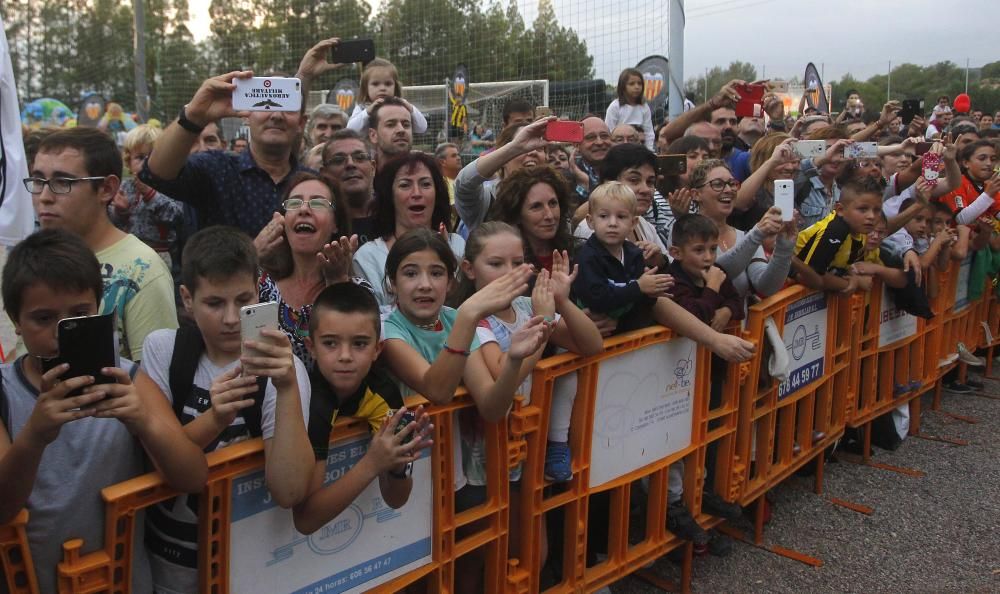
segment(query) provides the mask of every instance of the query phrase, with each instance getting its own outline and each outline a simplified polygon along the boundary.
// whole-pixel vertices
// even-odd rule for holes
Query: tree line
[[[583,40],[574,31],[559,24],[551,0],[538,0],[538,17],[528,27],[514,0],[386,0],[376,14],[364,0],[212,0],[210,5],[211,35],[197,43],[187,25],[190,14],[188,0],[142,0],[145,14],[146,76],[151,101],[149,115],[162,119],[173,117],[206,77],[236,69],[293,74],[303,54],[320,38],[375,38],[378,54],[397,65],[404,85],[441,84],[461,62],[468,66],[473,82],[534,79],[583,80],[594,78],[594,60]],[[131,111],[135,110],[134,21],[132,3],[119,0],[4,0],[0,3],[21,102],[53,96],[75,109],[84,93],[95,92]],[[329,88],[342,77],[359,75],[358,71],[344,68],[325,75],[313,88]]]
[[[947,95],[952,101],[956,95],[965,92],[966,69],[948,61],[926,66],[902,63],[891,70],[891,82],[889,73],[876,75],[862,81],[847,73],[839,80],[825,80],[832,84],[833,94],[831,100],[834,112],[844,108],[848,92],[852,90],[858,91],[864,101],[866,109],[872,115],[876,114],[887,100],[924,99],[925,109],[928,114],[940,96]],[[969,70],[969,92],[973,108],[992,113],[1000,109],[1000,60]],[[715,66],[707,72],[708,90],[709,96],[730,80],[737,79],[750,81],[759,79],[757,69],[749,63],[734,60],[727,67]],[[684,91],[694,94],[697,102],[704,99],[706,74],[697,77],[687,78]],[[789,82],[801,84],[801,77],[791,77]]]

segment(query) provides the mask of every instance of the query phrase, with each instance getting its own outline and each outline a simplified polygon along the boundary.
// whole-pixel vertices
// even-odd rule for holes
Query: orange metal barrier
[[[812,460],[817,462],[817,490],[822,480],[823,450],[843,434],[849,404],[855,393],[855,352],[860,326],[852,321],[859,318],[861,296],[845,297],[813,292],[801,286],[792,286],[750,308],[746,326],[749,336],[764,336],[765,321],[771,317],[781,334],[791,361],[788,381],[781,384],[766,372],[771,348],[761,348],[749,363],[748,374],[740,389],[736,442],[729,494],[732,499],[745,506],[758,502],[766,492]],[[763,505],[758,506],[755,539],[760,541]]]
[[[970,349],[1000,345],[1000,303],[992,291],[964,307],[953,307],[963,277],[959,265],[940,275],[940,293],[931,301],[936,318],[916,321],[913,332],[886,324],[882,293],[877,283],[870,295],[838,296],[792,286],[749,309],[745,336],[763,337],[766,319],[773,319],[792,362],[789,380],[781,385],[767,373],[771,349],[758,340],[758,352],[748,363],[728,365],[713,375],[711,354],[657,326],[607,340],[603,354],[588,358],[567,353],[544,359],[535,367],[530,400],[518,397],[506,423],[485,424],[488,500],[482,505],[456,515],[454,507],[454,462],[450,440],[456,412],[474,406],[466,396],[429,410],[437,430],[430,458],[432,532],[430,561],[373,588],[377,592],[399,591],[456,592],[456,567],[475,555],[485,559],[484,592],[539,592],[545,554],[541,539],[552,517],[562,518],[561,532],[548,534],[551,552],[562,550],[551,592],[592,591],[637,570],[645,563],[688,544],[666,530],[669,466],[684,460],[684,504],[704,527],[719,521],[701,513],[701,497],[709,481],[723,498],[745,506],[763,501],[764,494],[806,464],[815,461],[817,493],[823,484],[823,451],[849,427],[862,427],[904,401],[919,409],[919,393],[940,386],[941,377],[958,363],[939,364],[962,340]],[[142,509],[176,495],[153,473],[102,490],[107,509],[104,547],[83,555],[84,542],[68,541],[59,571],[60,592],[128,592],[135,524]],[[211,476],[201,498],[199,533],[200,592],[230,592],[232,496],[235,480],[263,467],[262,441],[253,439],[208,455]],[[544,462],[553,394],[559,382],[576,381],[570,436],[574,474],[569,484],[553,485],[544,480]],[[8,590],[18,593],[38,593],[24,530],[27,514],[23,511],[13,523],[0,527],[0,549]],[[629,449],[628,434],[668,420],[685,430],[671,430],[662,443]],[[338,419],[332,434],[336,444],[368,434],[365,424],[353,419]],[[687,590],[691,574],[691,546],[685,549],[680,589]],[[508,559],[512,523],[519,534],[517,558]],[[638,400],[649,394],[663,399],[662,407],[647,407]],[[521,465],[521,483],[512,487],[508,472]],[[761,540],[763,505],[758,505],[755,539]],[[994,341],[986,341],[982,320],[990,326]],[[715,461],[711,478],[704,474]]]
[[[543,551],[539,550],[547,515],[562,515],[564,533],[548,535],[549,542],[562,542],[561,574],[549,592],[593,591],[628,574],[668,552],[687,544],[666,530],[668,466],[686,458],[684,502],[693,515],[698,514],[706,440],[717,439],[734,428],[731,419],[709,437],[708,419],[734,415],[735,399],[731,397],[717,410],[708,411],[709,355],[689,340],[675,340],[669,329],[655,327],[608,339],[604,353],[587,359],[567,353],[541,361],[534,371],[530,404],[518,406],[511,416],[511,424],[527,443],[520,489],[521,510],[521,558],[511,561],[509,592],[539,592]],[[557,380],[574,375],[578,381],[570,434],[574,473],[570,483],[555,489],[544,480],[544,459],[553,391]],[[622,472],[608,472],[607,463],[595,460],[597,451],[616,447],[615,439],[625,439],[623,434],[665,415],[686,413],[673,407],[688,407],[690,439],[681,438],[681,447],[664,457],[651,457],[645,448],[622,452]],[[655,351],[658,360],[665,360],[673,383],[641,386],[650,369],[636,370],[636,388],[654,388],[668,409],[632,407],[628,381],[612,391],[615,360],[666,345],[670,342],[688,354],[677,363],[665,352]],[[644,478],[649,480],[641,522],[630,522],[633,493]],[[589,513],[597,497],[609,501],[607,517],[597,520]],[[603,385],[623,406],[600,409],[600,390]],[[607,559],[588,567],[588,544],[605,552]],[[687,551],[683,583],[685,589],[690,577],[690,555]],[[607,537],[596,544],[593,533],[607,527]],[[674,439],[666,434],[651,448]]]

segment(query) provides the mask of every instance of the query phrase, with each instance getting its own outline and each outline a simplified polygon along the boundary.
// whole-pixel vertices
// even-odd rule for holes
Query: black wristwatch
[[[182,107],[178,116],[177,122],[181,127],[190,132],[197,135],[201,133],[204,130],[205,126],[199,126],[187,118],[185,110],[186,109],[186,105]]]
[[[408,462],[404,467],[402,471],[398,472],[391,470],[388,471],[388,475],[393,478],[401,480],[404,480],[412,476],[413,468],[413,462]]]

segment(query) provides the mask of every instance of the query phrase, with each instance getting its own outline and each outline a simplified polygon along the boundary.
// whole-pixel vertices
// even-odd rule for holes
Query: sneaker
[[[671,533],[684,540],[688,540],[698,545],[707,545],[709,541],[709,534],[698,524],[684,505],[681,500],[676,503],[669,504],[667,516],[667,528]]]
[[[812,437],[813,443],[816,443],[826,438],[826,433],[818,430],[813,430]]]
[[[944,384],[943,387],[944,391],[949,393],[956,394],[968,394],[976,391],[969,385],[957,382],[954,382],[949,384]]]
[[[742,509],[739,505],[725,501],[720,496],[713,492],[709,491],[704,491],[702,498],[702,512],[731,521],[736,521],[742,519]]]
[[[571,479],[573,474],[571,464],[571,453],[567,442],[559,442],[547,441],[547,447],[545,461],[544,475],[546,480],[559,483],[567,482]]]
[[[967,348],[961,341],[958,345],[958,350],[959,360],[968,365],[978,367],[985,366],[985,360],[982,358],[975,355],[970,351]]]
[[[714,556],[721,557],[729,556],[732,552],[733,548],[733,539],[717,531],[713,530],[710,534],[711,538],[708,545],[709,553]]]

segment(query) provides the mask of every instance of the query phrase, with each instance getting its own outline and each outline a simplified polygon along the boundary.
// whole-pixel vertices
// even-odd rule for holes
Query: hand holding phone
[[[245,341],[265,342],[270,340],[261,333],[265,329],[278,330],[278,302],[267,302],[245,306],[240,309],[241,333],[241,345],[245,345]],[[243,355],[256,356],[262,356],[259,351],[242,346]]]
[[[847,159],[872,159],[877,158],[878,154],[877,142],[856,142],[844,147],[844,157]]]
[[[118,336],[115,321],[115,312],[109,314],[68,318],[60,320],[57,326],[59,355],[54,358],[41,360],[43,372],[47,372],[63,363],[69,364],[69,370],[60,376],[61,381],[82,376],[93,376],[96,384],[108,384],[116,382],[115,378],[101,373],[103,368],[115,368],[120,366]],[[81,394],[81,389],[68,394],[72,396]]]
[[[272,77],[253,77],[244,79],[238,78],[233,81],[236,87],[232,96],[232,104],[235,111],[274,111],[295,112],[301,109],[302,104],[301,81],[296,78]]]
[[[796,153],[800,158],[807,159],[814,159],[824,157],[826,153],[826,140],[799,140],[793,145]]]
[[[555,142],[560,142],[579,143],[583,141],[583,127],[582,122],[575,121],[555,120],[551,120],[546,125],[544,136],[545,140]]]
[[[767,84],[744,84],[736,86],[736,90],[740,97],[735,106],[736,117],[763,117],[763,97],[767,90]]]
[[[376,57],[374,40],[370,39],[357,39],[353,40],[341,41],[334,47],[331,56],[331,60],[336,63],[342,64],[359,63],[365,65]]]
[[[774,180],[774,205],[781,210],[781,219],[784,223],[794,220],[794,185],[792,180]]]
[[[923,101],[918,99],[907,99],[902,101],[902,108],[897,114],[901,119],[901,121],[904,126],[908,126],[916,116],[922,115],[923,111]]]
[[[678,176],[687,173],[687,154],[666,154],[656,156],[656,172],[658,176]]]

